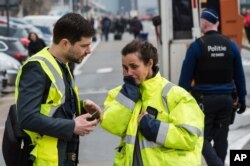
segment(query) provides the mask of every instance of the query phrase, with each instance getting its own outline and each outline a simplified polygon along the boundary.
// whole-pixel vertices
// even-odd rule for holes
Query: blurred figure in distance
[[[31,56],[35,54],[45,47],[46,47],[46,45],[43,39],[39,38],[37,34],[34,32],[30,32],[28,36],[28,38],[30,41],[30,42],[28,46],[28,50],[29,56]]]

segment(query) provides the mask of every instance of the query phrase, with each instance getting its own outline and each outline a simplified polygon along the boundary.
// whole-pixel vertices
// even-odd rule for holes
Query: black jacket
[[[31,56],[35,54],[45,47],[46,47],[46,45],[44,41],[41,39],[39,38],[35,41],[33,41],[31,40],[28,47],[29,56]]]
[[[73,132],[75,124],[72,118],[66,110],[71,110],[69,105],[67,104],[70,99],[70,93],[69,84],[64,73],[64,76],[63,76],[66,88],[66,97],[65,104],[58,109],[52,118],[51,117],[43,116],[40,112],[40,108],[42,103],[46,101],[51,83],[49,78],[42,69],[42,68],[38,62],[31,62],[24,66],[19,85],[19,94],[17,104],[17,106],[21,128],[36,132],[42,135],[47,135],[59,138],[58,139],[58,144],[57,146],[58,150],[59,162],[59,166],[63,166],[62,165],[66,152],[72,152],[76,153],[78,144],[78,137]],[[67,107],[66,109],[63,107]]]

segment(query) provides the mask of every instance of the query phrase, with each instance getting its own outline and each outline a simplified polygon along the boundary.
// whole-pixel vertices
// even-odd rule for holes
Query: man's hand
[[[91,100],[87,99],[83,102],[83,106],[86,111],[90,114],[92,114],[96,112],[98,112],[99,116],[100,117],[96,119],[101,120],[102,111],[100,107],[95,103]]]
[[[87,121],[87,118],[91,118],[91,114],[87,113],[88,114],[84,114],[79,116],[74,119],[75,123],[74,133],[78,135],[83,136],[87,134],[88,134],[93,131],[95,126],[98,124],[98,120],[96,119],[92,121]]]
[[[123,80],[124,80],[124,83],[121,90],[121,93],[127,97],[135,102],[137,102],[139,100],[140,96],[140,91],[138,86],[135,81],[133,77],[129,76],[125,76]]]
[[[245,112],[246,108],[246,106],[245,101],[240,101],[240,107],[238,111],[236,112],[239,114],[241,114]]]

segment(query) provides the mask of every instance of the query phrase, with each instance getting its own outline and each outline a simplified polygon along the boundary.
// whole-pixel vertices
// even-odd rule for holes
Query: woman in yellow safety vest
[[[114,165],[125,166],[180,166],[184,165],[196,166],[201,165],[201,152],[203,140],[204,115],[193,97],[186,91],[182,88],[170,82],[161,76],[157,65],[158,61],[158,56],[157,49],[150,43],[146,41],[134,40],[125,46],[122,51],[122,63],[124,80],[124,84],[115,88],[110,90],[104,104],[104,111],[101,123],[101,126],[109,132],[121,137],[120,145],[115,149],[117,150],[114,161]]]

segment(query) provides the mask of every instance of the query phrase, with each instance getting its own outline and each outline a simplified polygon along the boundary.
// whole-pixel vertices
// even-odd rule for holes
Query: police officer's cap
[[[216,24],[217,23],[219,19],[218,14],[215,10],[211,9],[205,9],[202,11],[201,18],[206,20],[214,24]]]

